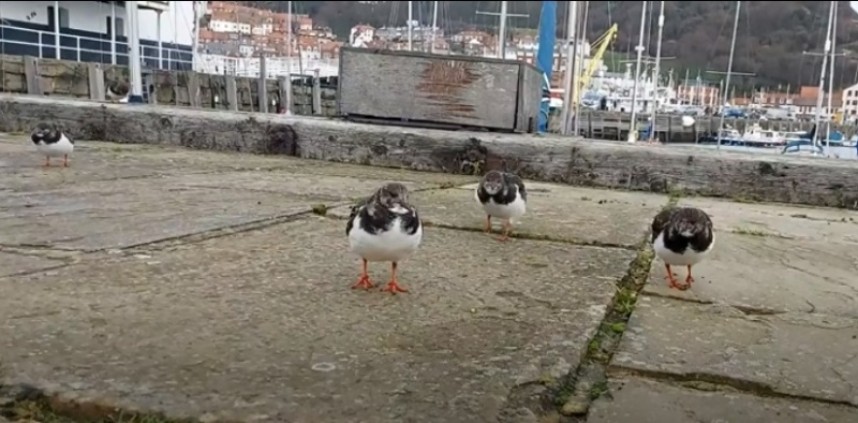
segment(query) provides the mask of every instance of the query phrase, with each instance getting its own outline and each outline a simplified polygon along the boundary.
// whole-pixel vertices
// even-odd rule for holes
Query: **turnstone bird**
[[[359,280],[351,288],[370,288],[374,286],[368,275],[368,262],[391,261],[391,279],[383,290],[394,294],[407,291],[398,284],[397,275],[397,266],[399,262],[411,256],[418,248],[421,242],[423,230],[421,221],[414,206],[409,203],[407,187],[399,183],[388,183],[381,187],[370,197],[352,207],[346,228],[351,250],[362,258],[362,272]]]
[[[485,232],[491,233],[491,220],[492,216],[502,218],[503,235],[499,240],[504,242],[508,239],[512,224],[511,220],[516,219],[525,214],[526,210],[527,193],[522,179],[512,173],[497,171],[490,171],[481,180],[475,190],[475,198],[482,206],[487,215],[486,219]]]
[[[53,123],[42,122],[37,124],[31,135],[31,140],[36,146],[38,150],[46,156],[45,166],[50,167],[50,157],[55,157],[64,156],[63,166],[68,168],[68,156],[73,152],[74,146],[73,140]]]
[[[656,215],[652,223],[651,243],[656,254],[665,264],[668,280],[671,287],[681,290],[685,290],[689,288],[694,280],[691,273],[692,266],[702,261],[713,248],[715,239],[713,225],[709,216],[702,210],[690,207],[674,207],[662,211]],[[687,272],[686,285],[680,285],[671,270],[671,266],[687,266]]]

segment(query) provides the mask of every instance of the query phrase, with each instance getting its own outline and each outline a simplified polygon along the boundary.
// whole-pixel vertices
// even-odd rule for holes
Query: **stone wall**
[[[31,96],[0,95],[0,132],[28,132],[40,120],[55,120],[76,138],[117,142],[171,145],[200,149],[286,155],[319,160],[462,174],[481,174],[490,169],[505,169],[516,172],[526,179],[564,183],[583,186],[733,198],[737,200],[793,203],[858,209],[858,185],[849,182],[858,180],[858,164],[853,161],[722,151],[684,146],[656,146],[542,136],[417,129],[352,123],[332,119],[232,112],[161,106],[112,104]]]

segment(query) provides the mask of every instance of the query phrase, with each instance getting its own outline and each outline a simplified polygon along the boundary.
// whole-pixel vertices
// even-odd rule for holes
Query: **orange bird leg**
[[[362,264],[362,272],[360,277],[356,283],[350,288],[354,289],[359,288],[370,289],[374,286],[369,277],[368,272],[368,264],[366,259],[363,259]]]
[[[669,264],[665,264],[667,275],[665,278],[668,280],[670,287],[680,290],[684,290],[688,289],[688,285],[680,285],[675,276],[672,272]]]
[[[392,261],[391,268],[391,279],[388,283],[386,287],[381,290],[384,292],[390,292],[391,294],[402,293],[407,293],[407,290],[399,286],[396,274],[397,270],[397,263]]]
[[[485,229],[484,227],[484,232],[489,233],[491,233],[491,228],[492,230],[491,223],[491,215],[487,215],[486,220]]]
[[[693,282],[695,281],[692,275],[691,270],[692,266],[688,264],[687,269],[687,274],[686,281],[685,281],[688,287],[690,287]]]
[[[46,167],[50,167],[50,157],[48,156],[46,156],[46,160],[44,166]]]
[[[505,242],[509,240],[509,235],[511,228],[511,224],[510,219],[505,219],[502,223],[502,236],[496,239],[501,242]]]
[[[69,163],[68,162],[68,156],[66,153],[64,156],[64,160],[63,165],[64,167],[68,167]]]

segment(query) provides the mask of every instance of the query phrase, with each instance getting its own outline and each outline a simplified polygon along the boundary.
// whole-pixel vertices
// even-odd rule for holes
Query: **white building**
[[[858,120],[858,84],[856,84],[843,89],[842,101],[843,123],[847,122],[852,123]]]
[[[5,54],[16,55],[28,55],[43,58],[57,58],[87,62],[115,63],[121,65],[128,65],[127,19],[124,1],[0,1],[0,47]],[[143,68],[191,69],[192,60],[191,48],[193,33],[193,1],[139,1],[139,30]],[[59,55],[57,51],[57,31],[59,31]]]

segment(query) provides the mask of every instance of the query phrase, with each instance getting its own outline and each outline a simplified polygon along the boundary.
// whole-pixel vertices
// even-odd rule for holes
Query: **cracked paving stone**
[[[731,306],[720,304],[706,305],[652,296],[641,296],[611,364],[612,368],[677,377],[698,377],[704,375],[716,382],[728,381],[766,387],[783,394],[847,403],[858,406],[858,320],[847,317],[814,313],[789,313],[766,316],[750,316]]]
[[[326,177],[338,177],[364,180],[370,185],[390,181],[410,182],[416,186],[450,184],[463,184],[475,181],[475,177],[421,172],[310,160],[281,156],[272,156],[183,149],[178,147],[115,143],[81,140],[76,140],[76,148],[69,168],[42,169],[43,158],[33,148],[27,135],[0,134],[0,191],[29,191],[55,188],[70,180],[77,184],[85,182],[126,178],[156,178],[168,176],[197,174],[203,181],[209,175],[251,170],[263,172],[278,172],[282,175],[300,174],[302,178],[315,177],[323,181]],[[276,190],[296,185],[287,177],[285,181],[279,182]],[[247,180],[242,182],[268,189],[264,181]],[[230,181],[221,179],[222,184]]]
[[[496,419],[514,386],[562,376],[574,369],[606,312],[618,281],[634,257],[634,251],[522,240],[503,245],[480,233],[427,227],[423,246],[413,258],[400,264],[400,282],[411,292],[395,296],[375,290],[368,292],[349,289],[359,275],[359,260],[348,252],[343,221],[311,215],[292,222],[150,252],[146,260],[116,255],[64,267],[55,275],[38,274],[0,280],[0,349],[5,370],[0,383],[25,383],[63,393],[70,398],[88,398],[126,408],[165,412],[170,417],[254,418],[258,421],[318,422],[321,415],[332,421],[471,423]],[[386,283],[390,266],[376,263],[369,268],[375,283]]]
[[[53,268],[64,264],[64,261],[32,255],[27,255],[11,253],[0,251],[0,277],[16,274],[36,271]]]
[[[792,312],[816,312],[858,318],[858,261],[849,253],[858,246],[839,242],[836,238],[825,241],[812,239],[797,240],[739,234],[722,231],[716,234],[716,246],[708,258],[693,268],[695,281],[691,289],[684,291],[669,288],[665,279],[666,271],[663,262],[658,259],[654,260],[649,280],[644,289],[645,293],[704,302],[725,303],[759,311],[763,313]],[[673,267],[673,272],[682,280],[687,272],[684,267]]]
[[[667,202],[667,197],[662,195],[586,189],[554,184],[525,181],[528,192],[528,212],[513,228],[513,232],[535,237],[566,241],[629,246],[637,246],[643,237],[651,219]],[[412,195],[413,201],[419,208],[422,218],[433,224],[449,227],[483,230],[486,216],[474,196],[475,183],[454,189],[420,192]],[[349,207],[341,207],[330,211],[333,215],[345,218],[349,213]],[[500,219],[493,219],[495,233],[500,231]]]
[[[731,423],[814,423],[853,422],[858,421],[858,409],[846,406],[800,400],[777,398],[766,398],[739,392],[695,390],[660,382],[632,377],[624,377],[610,381],[609,386],[612,398],[601,397],[592,404],[587,423],[691,423],[708,422]]]
[[[10,194],[0,197],[0,244],[11,245],[33,244],[62,249],[75,249],[91,251],[112,248],[122,248],[274,217],[308,212],[316,201],[313,197],[282,195],[273,200],[270,195],[248,191],[182,187],[178,178],[155,181],[140,179],[82,183],[49,190]]]
[[[711,198],[694,197],[681,199],[678,204],[698,207],[706,211],[712,218],[717,231],[749,231],[801,240],[814,240],[823,241],[836,238],[840,243],[851,245],[853,250],[858,242],[858,212],[851,210],[791,205],[747,203],[740,203]]]

